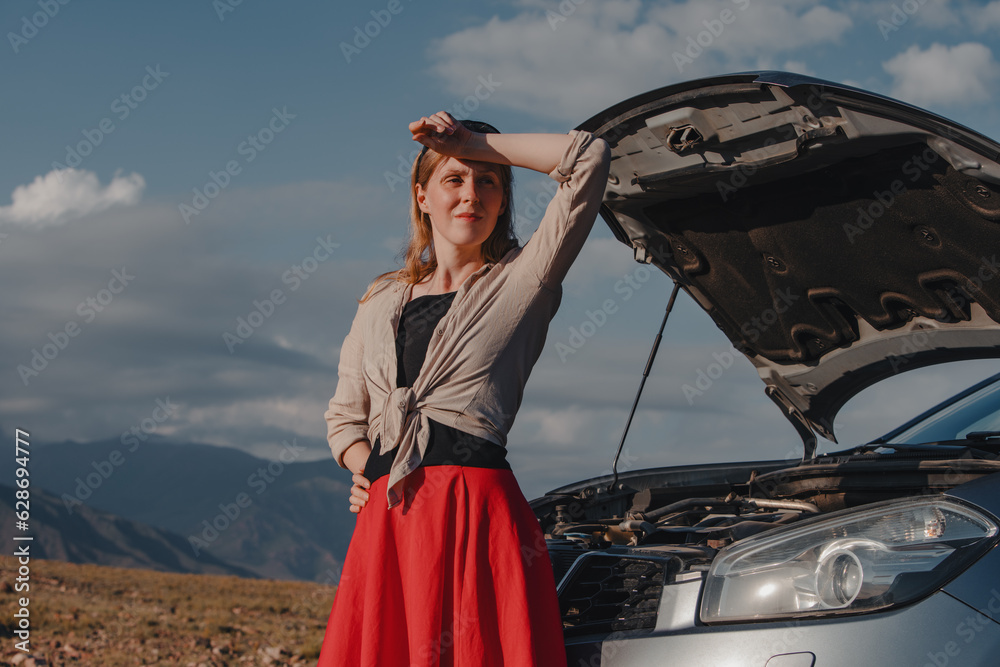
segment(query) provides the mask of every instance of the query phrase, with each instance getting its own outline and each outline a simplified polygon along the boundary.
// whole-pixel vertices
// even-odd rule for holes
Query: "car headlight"
[[[701,620],[706,623],[868,612],[906,604],[930,594],[963,571],[996,543],[997,527],[995,519],[958,502],[938,496],[884,502],[832,514],[737,542],[719,552],[708,573],[701,608]]]

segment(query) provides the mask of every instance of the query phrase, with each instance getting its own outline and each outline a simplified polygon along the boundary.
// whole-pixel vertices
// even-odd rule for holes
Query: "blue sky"
[[[339,348],[366,283],[396,265],[406,229],[407,194],[395,179],[414,149],[406,123],[440,109],[491,122],[505,131],[565,131],[622,99],[678,81],[752,69],[782,69],[858,86],[933,110],[994,138],[1000,137],[1000,1],[810,2],[803,0],[698,0],[655,2],[581,0],[459,3],[392,0],[343,4],[211,0],[152,3],[10,0],[2,6],[0,176],[0,275],[4,305],[0,331],[0,425],[29,430],[36,441],[104,439],[128,432],[224,445],[273,458],[292,437],[315,458],[328,457],[323,412],[335,388]],[[564,286],[565,295],[509,438],[509,458],[528,498],[563,483],[608,471],[669,292],[664,275],[645,275],[600,219]],[[704,395],[689,403],[681,390],[730,346],[707,318],[684,296],[675,310],[631,429],[622,468],[785,456],[798,449],[797,437],[770,402],[749,362],[738,359]],[[837,422],[846,442],[872,437],[957,387],[998,369],[978,362],[948,374],[933,368],[896,379],[849,404]],[[549,192],[544,175],[517,173],[518,235],[529,239]],[[619,308],[575,354],[561,358],[556,350],[609,297]],[[21,372],[47,344],[50,358],[37,376]],[[241,318],[255,324],[245,342],[227,345]],[[614,286],[631,279],[638,285],[627,299]]]

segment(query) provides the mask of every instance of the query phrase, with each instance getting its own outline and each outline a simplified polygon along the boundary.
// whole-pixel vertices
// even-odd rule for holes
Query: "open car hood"
[[[816,434],[836,442],[831,424],[842,405],[863,389],[895,373],[946,361],[1000,356],[1000,145],[976,132],[913,106],[846,86],[782,72],[755,72],[715,77],[662,88],[615,105],[579,126],[609,141],[614,157],[601,214],[618,239],[633,248],[637,260],[657,265],[701,305],[732,342],[756,367],[769,395],[787,415],[805,441],[807,459],[815,456]]]

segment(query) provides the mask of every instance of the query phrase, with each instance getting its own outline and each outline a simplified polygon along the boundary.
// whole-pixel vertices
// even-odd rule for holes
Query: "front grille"
[[[546,538],[548,552],[552,565],[556,584],[558,585],[574,563],[582,555],[588,552],[587,548],[580,542],[571,540]]]
[[[584,636],[625,631],[649,631],[655,627],[665,573],[665,559],[591,553],[581,557],[561,588],[559,598],[566,639]]]

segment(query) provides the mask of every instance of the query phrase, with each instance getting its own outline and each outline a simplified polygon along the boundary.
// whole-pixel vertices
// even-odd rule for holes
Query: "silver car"
[[[653,665],[786,667],[888,665],[1000,665],[1000,375],[990,378],[871,442],[832,452],[819,451],[818,435],[835,443],[834,418],[847,400],[880,380],[928,365],[1000,355],[1000,145],[974,131],[907,104],[845,86],[780,72],[757,72],[710,78],[660,89],[620,103],[579,126],[609,141],[614,158],[601,216],[640,262],[654,264],[700,305],[759,372],[765,391],[802,437],[802,459],[660,468],[603,476],[555,489],[530,503],[543,526],[557,579],[569,665]]]

